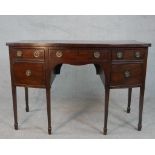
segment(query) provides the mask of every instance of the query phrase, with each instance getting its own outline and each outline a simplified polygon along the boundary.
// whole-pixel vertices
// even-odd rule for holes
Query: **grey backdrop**
[[[0,16],[0,138],[155,138],[155,106],[154,102],[155,96],[155,89],[154,85],[155,73],[154,69],[155,65],[155,46],[155,16]],[[103,125],[104,115],[104,89],[100,79],[95,73],[95,69],[93,65],[77,66],[64,65],[61,72],[54,82],[52,92],[52,113],[53,135],[49,136],[47,132],[46,103],[45,96],[45,90],[39,89],[30,89],[30,113],[25,113],[24,93],[23,88],[18,88],[18,103],[19,125],[20,130],[16,132],[13,128],[13,121],[12,102],[9,64],[8,49],[5,45],[6,42],[20,40],[52,40],[50,39],[59,40],[113,40],[137,40],[152,43],[152,47],[149,49],[148,66],[146,84],[145,102],[143,120],[143,129],[140,133],[136,129],[138,121],[138,102],[139,88],[134,89],[133,93],[131,114],[126,114],[127,98],[127,90],[112,90],[110,96],[110,100],[108,130],[108,135],[104,137],[101,133]]]

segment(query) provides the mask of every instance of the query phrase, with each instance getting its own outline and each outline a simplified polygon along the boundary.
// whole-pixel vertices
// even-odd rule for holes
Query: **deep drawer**
[[[13,68],[14,80],[17,85],[24,85],[37,86],[41,86],[45,85],[45,71],[44,64],[42,63],[35,63],[21,62],[17,62],[13,64]]]
[[[122,86],[129,85],[137,85],[142,83],[143,71],[143,63],[138,63],[140,64],[120,64],[112,65],[111,81],[111,85],[114,86],[119,86],[120,84],[120,86],[124,85]]]

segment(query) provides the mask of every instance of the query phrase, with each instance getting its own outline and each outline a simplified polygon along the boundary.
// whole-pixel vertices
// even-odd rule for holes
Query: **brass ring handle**
[[[18,50],[16,54],[18,58],[19,57],[22,57],[22,53],[23,54],[21,50]]]
[[[35,58],[39,57],[40,53],[39,50],[35,50],[33,54]]]
[[[100,58],[100,52],[96,51],[95,53],[94,51],[94,57],[96,58]]]
[[[125,71],[124,73],[124,77],[127,78],[128,78],[132,75],[131,74],[129,71]]]
[[[57,51],[56,54],[57,57],[59,58],[63,56],[63,52],[61,51]]]
[[[32,75],[32,74],[31,70],[26,70],[25,74],[27,75],[25,76],[29,76],[28,77]]]
[[[136,52],[135,53],[135,58],[137,58],[137,59],[141,57],[140,52],[138,51]]]
[[[118,59],[122,59],[123,57],[123,53],[121,52],[117,52],[117,57]]]

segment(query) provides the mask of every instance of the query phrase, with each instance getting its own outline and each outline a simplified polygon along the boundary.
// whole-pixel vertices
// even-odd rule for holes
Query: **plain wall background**
[[[11,127],[12,124],[10,117],[14,115],[12,115],[12,100],[11,95],[9,61],[8,53],[8,49],[5,44],[10,41],[27,40],[95,40],[135,40],[152,43],[152,47],[149,49],[148,62],[148,66],[146,84],[145,102],[151,109],[155,110],[155,106],[154,102],[155,98],[155,89],[154,85],[155,73],[154,68],[155,70],[155,46],[154,48],[155,40],[155,16],[0,16],[0,84],[0,111],[6,111],[4,110],[9,109],[8,112],[3,114],[0,112],[0,119],[7,118],[6,122],[4,121],[0,127],[3,128],[3,125],[8,121]],[[98,98],[102,98],[104,94],[104,90],[101,82],[99,78],[95,73],[95,69],[93,65],[80,66],[76,66],[64,65],[62,69],[62,74],[54,81],[52,93],[56,96],[60,96],[76,98],[80,98],[86,99],[90,97]],[[112,90],[111,97],[111,101],[113,100],[119,102],[121,94],[122,99],[126,99],[126,90]],[[135,89],[135,94],[139,93],[138,89]],[[23,93],[21,87],[19,93]],[[30,90],[35,94],[34,89]]]

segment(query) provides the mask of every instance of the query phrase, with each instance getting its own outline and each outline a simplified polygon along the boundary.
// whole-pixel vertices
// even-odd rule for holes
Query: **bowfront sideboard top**
[[[74,47],[148,47],[152,45],[149,43],[140,42],[135,40],[124,40],[116,41],[118,40],[110,41],[102,41],[80,40],[22,40],[24,41],[13,42],[9,42],[5,44],[8,46],[41,46],[48,47],[53,46]]]
[[[17,110],[17,106],[16,87],[21,86],[25,88],[26,111],[29,112],[28,95],[28,87],[39,88],[45,88],[46,90],[47,103],[48,125],[48,133],[51,134],[51,98],[51,86],[56,74],[60,74],[62,64],[78,65],[93,64],[96,70],[96,74],[100,75],[102,81],[105,87],[105,100],[104,127],[103,132],[106,136],[107,132],[108,109],[109,103],[109,97],[110,89],[115,88],[128,88],[128,98],[127,113],[130,113],[130,109],[132,92],[132,88],[136,87],[140,87],[139,109],[139,113],[138,130],[140,131],[142,127],[142,116],[144,96],[147,61],[148,48],[152,44],[135,41],[77,41],[70,40],[64,41],[60,40],[56,41],[28,41],[10,42],[6,44],[9,46],[10,66],[11,75],[12,91],[13,101],[14,119],[14,123],[15,129],[18,129]]]

